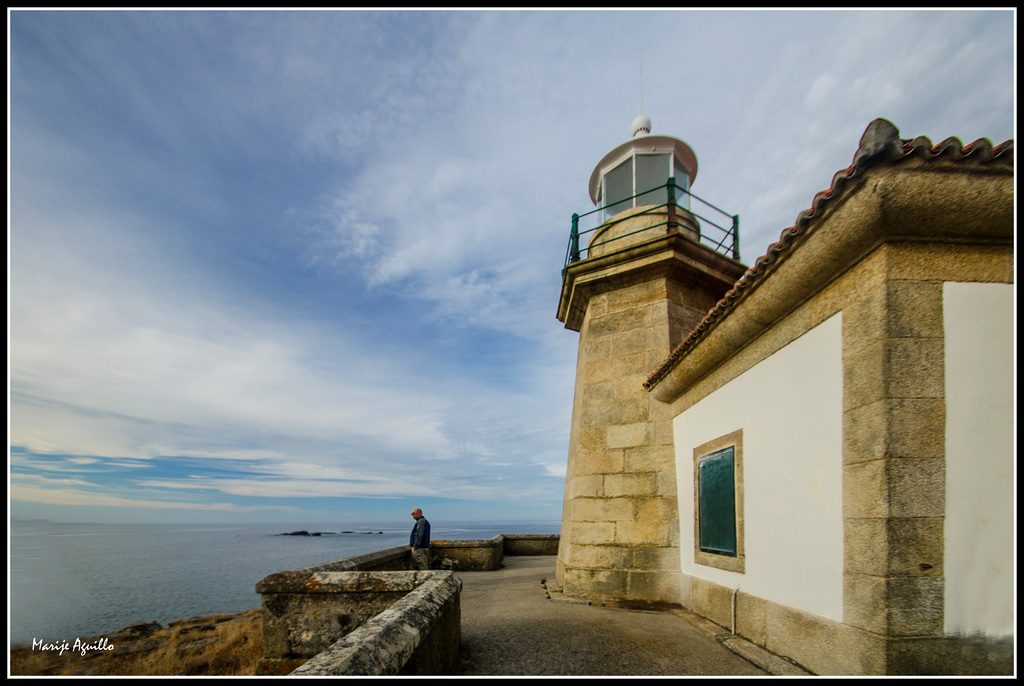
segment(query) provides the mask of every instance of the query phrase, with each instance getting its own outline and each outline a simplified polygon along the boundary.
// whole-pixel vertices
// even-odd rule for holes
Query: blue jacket
[[[420,517],[414,524],[410,537],[410,546],[416,548],[430,548],[430,525],[425,517]]]

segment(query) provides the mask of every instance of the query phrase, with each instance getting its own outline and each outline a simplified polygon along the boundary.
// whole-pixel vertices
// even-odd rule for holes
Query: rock
[[[182,627],[179,631],[179,635],[183,635],[195,632],[207,632],[216,630],[214,625],[209,623],[203,623],[194,625]]]
[[[181,644],[176,648],[177,652],[188,651],[198,649],[216,642],[220,639],[217,637],[197,639],[186,643]]]
[[[113,638],[120,640],[129,640],[151,636],[164,628],[160,623],[153,621],[148,622],[139,622],[127,625],[119,629],[113,634]]]
[[[442,556],[440,557],[435,557],[432,561],[432,567],[437,569],[457,571],[459,567],[458,561],[447,557]]]
[[[167,641],[167,637],[161,637],[161,638],[137,642],[116,644],[114,655],[124,655],[155,650],[164,645]]]

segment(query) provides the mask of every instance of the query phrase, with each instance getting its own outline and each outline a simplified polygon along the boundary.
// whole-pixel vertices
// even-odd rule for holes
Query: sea
[[[271,573],[307,566],[408,543],[411,525],[390,525],[322,523],[300,524],[232,524],[206,525],[59,523],[44,521],[11,521],[9,541],[9,645],[32,644],[33,640],[52,642],[109,633],[134,622],[155,621],[164,624],[189,617],[246,611],[261,606],[261,597],[255,591],[255,584]],[[432,526],[432,539],[486,539],[498,534],[557,534],[560,526],[555,521]],[[322,533],[318,536],[281,535],[300,530]]]

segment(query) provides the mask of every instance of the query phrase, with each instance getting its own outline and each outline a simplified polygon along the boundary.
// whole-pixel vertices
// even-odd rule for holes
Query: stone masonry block
[[[616,425],[607,427],[607,444],[609,448],[624,448],[650,444],[653,437],[653,429],[647,422]]]
[[[578,435],[577,439],[578,444],[584,448],[592,450],[596,449],[603,450],[606,445],[606,428],[602,426],[598,427],[590,426],[592,427],[580,428],[577,433]]]
[[[588,476],[580,476],[572,480],[572,498],[587,497],[602,497],[604,494],[603,488],[604,476],[599,474]]]
[[[870,462],[845,465],[843,469],[843,510],[845,518],[881,518],[887,516],[889,511],[889,487],[886,469],[887,460],[877,460]]]
[[[615,356],[638,354],[645,355],[646,364],[646,353],[653,347],[657,346],[657,342],[652,342],[649,328],[640,328],[609,335],[610,355]]]
[[[573,526],[569,539],[572,544],[579,545],[604,545],[614,540],[615,526],[615,522],[586,522]]]
[[[942,517],[945,511],[945,469],[943,460],[932,458],[921,459],[901,458],[850,464],[845,465],[843,474],[844,514],[847,518],[898,517]]]
[[[767,611],[768,603],[765,599],[742,592],[738,592],[736,596],[736,632],[740,635],[763,647],[767,640]]]
[[[893,249],[890,261],[890,275],[891,279],[926,281],[999,282],[1010,282],[1012,278],[1013,246],[984,246],[978,245],[965,249],[961,246],[941,243],[929,244],[910,243]]]
[[[944,398],[944,347],[942,339],[922,338],[913,339],[889,339],[887,346],[886,396],[892,398]]]
[[[912,517],[886,520],[889,541],[888,570],[887,576],[894,577],[943,577],[944,564],[944,517]]]
[[[888,283],[888,320],[887,333],[890,338],[940,338],[944,335],[943,320],[942,283],[937,281],[922,282],[912,281],[893,281]]]
[[[611,291],[608,295],[608,309],[609,313],[625,310],[648,305],[666,298],[666,290],[664,280],[640,283],[626,288]]]
[[[581,545],[573,547],[569,562],[574,567],[588,569],[630,569],[632,565],[632,550],[628,548],[608,545]]]
[[[669,545],[668,533],[662,522],[616,521],[615,543],[625,545],[645,545],[664,546]]]
[[[885,673],[886,652],[884,639],[850,625],[829,620],[772,602],[767,603],[767,638],[765,646],[769,651],[789,657],[808,670],[823,676],[878,675]]]
[[[845,355],[855,354],[872,345],[877,344],[886,338],[886,328],[887,316],[885,283],[880,283],[861,291],[860,298],[852,302],[843,310],[843,349]]]
[[[626,377],[619,377],[611,382],[614,390],[616,400],[622,403],[629,403],[636,404],[639,410],[635,415],[641,417],[641,421],[649,420],[648,413],[647,393],[643,386],[643,381],[646,380],[646,374]],[[631,423],[627,421],[615,422],[620,424]]]
[[[918,636],[941,635],[943,630],[943,617],[944,581],[942,577],[906,577],[888,578],[847,573],[844,577],[844,620],[847,624],[886,636]]]
[[[878,634],[885,635],[887,630],[887,609],[886,602],[887,596],[886,581],[885,577],[861,574],[854,574],[849,572],[844,573],[843,618],[845,624]]]
[[[891,398],[855,408],[844,412],[844,463],[849,464],[889,458],[942,458],[945,452],[945,401],[941,398]]]
[[[664,523],[667,531],[670,546],[679,547],[680,543],[680,523],[674,520]]]
[[[637,329],[646,329],[651,323],[651,313],[649,308],[643,307],[609,314],[591,319],[589,323],[589,336],[593,337],[609,335],[618,335],[625,331]]]
[[[846,355],[844,344],[843,367],[844,388],[843,399],[844,411],[858,408],[886,398],[886,350],[884,342],[880,341],[864,347],[860,351]]]
[[[658,473],[657,484],[657,491],[658,495],[664,498],[669,498],[674,500],[677,494],[677,483],[676,476],[674,471],[665,470]]]
[[[634,508],[632,498],[578,498],[573,502],[575,522],[615,522],[632,520]]]
[[[591,475],[621,472],[623,468],[624,458],[622,451],[607,451],[579,449],[575,454],[574,471],[577,477]]]
[[[882,399],[875,402],[845,411],[843,421],[843,463],[848,464],[869,462],[884,459],[888,453],[889,400]]]
[[[635,502],[637,521],[658,521],[663,522],[676,521],[678,517],[678,499],[673,490],[673,495],[661,495],[654,497],[647,497],[637,498]]]
[[[675,461],[674,446],[647,444],[624,449],[624,471],[637,472],[649,471],[658,473],[675,471]]]
[[[945,402],[943,398],[896,398],[889,402],[889,424],[888,428],[889,444],[888,454],[893,457],[940,458],[945,457]]]
[[[570,597],[626,599],[628,591],[628,572],[621,570],[594,570],[571,568],[566,568],[563,580],[563,592]]]
[[[679,307],[675,304],[667,300],[662,300],[651,303],[652,319],[652,324],[658,326],[664,326],[670,322],[674,311]]]
[[[914,636],[943,635],[944,581],[942,577],[891,578],[887,581],[889,636]]]
[[[581,429],[598,428],[603,429],[607,426],[642,422],[647,420],[647,408],[629,397],[618,397],[618,384],[607,384],[610,388],[604,389],[612,393],[611,399],[603,401],[597,399],[598,393],[585,393],[580,405],[580,412],[578,416],[578,424]],[[620,389],[626,392],[631,384],[626,384],[627,388]],[[588,387],[588,391],[595,387]]]
[[[858,302],[875,297],[876,289],[884,288],[887,268],[886,254],[884,250],[877,250],[823,289],[809,302],[809,326],[813,328],[838,312],[844,311],[844,330],[847,316],[846,311],[854,307]],[[851,327],[859,332],[869,333],[868,339],[881,337],[882,326],[881,311],[876,309],[863,312],[872,314],[872,319],[855,321]],[[867,331],[859,327],[868,327]]]
[[[867,519],[845,519],[844,524],[844,572],[849,573],[882,577],[886,575],[889,567],[889,529],[885,518],[869,518]]]
[[[665,419],[653,423],[654,436],[653,443],[658,446],[665,446],[674,449],[674,436],[673,423],[671,419]]]
[[[581,340],[581,349],[578,364],[595,362],[612,356],[612,346],[610,337],[604,336],[602,337],[592,338],[588,337]]]
[[[584,371],[584,379],[587,384],[613,380],[625,376],[633,376],[645,373],[646,355],[642,352],[606,358],[588,363]]]
[[[633,568],[644,571],[680,571],[680,555],[678,547],[633,547],[634,560]]]
[[[657,571],[653,572],[629,571],[629,580],[628,597],[633,600],[637,600],[649,603],[659,603],[678,604],[680,600],[680,576],[679,572]]]
[[[731,626],[732,620],[732,589],[697,577],[692,577],[690,587],[690,609],[700,615],[722,626]]]
[[[943,517],[945,513],[945,488],[946,476],[944,460],[934,458],[916,459],[907,457],[887,461],[886,466],[889,487],[890,515],[894,517]]]
[[[604,476],[604,496],[609,497],[625,496],[630,497],[653,495],[656,490],[656,481],[654,473],[624,473],[620,474],[609,474]]]

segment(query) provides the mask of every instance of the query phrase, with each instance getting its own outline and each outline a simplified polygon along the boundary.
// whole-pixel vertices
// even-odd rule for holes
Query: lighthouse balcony
[[[723,255],[739,261],[739,217],[723,211],[675,184],[674,178],[669,178],[666,184],[645,190],[634,196],[617,201],[615,205],[603,206],[586,213],[573,215],[565,266],[584,259],[603,256],[669,233],[677,233],[697,243],[703,243]],[[649,203],[656,198],[666,198],[664,203],[633,206],[633,201]],[[600,222],[601,217],[607,217],[606,221]],[[618,208],[626,208],[613,214]]]

